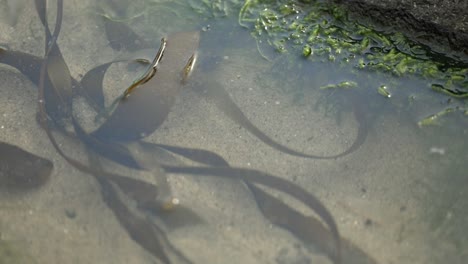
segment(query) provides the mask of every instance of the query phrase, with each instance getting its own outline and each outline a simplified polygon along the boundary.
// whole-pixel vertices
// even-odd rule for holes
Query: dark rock
[[[396,30],[403,31],[411,39],[435,48],[436,51],[447,53],[449,49],[456,51],[460,54],[468,55],[468,1],[464,0],[336,0],[336,2],[346,5],[354,18],[360,19],[365,18],[369,18],[386,26],[393,26]]]

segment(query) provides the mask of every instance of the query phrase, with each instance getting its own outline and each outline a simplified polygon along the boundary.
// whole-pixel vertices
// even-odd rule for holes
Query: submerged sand
[[[421,139],[420,131],[397,117],[389,115],[372,124],[365,144],[353,154],[336,160],[315,160],[293,157],[268,147],[229,119],[199,93],[186,88],[181,95],[164,125],[149,137],[148,141],[209,150],[220,154],[233,166],[258,169],[295,182],[317,196],[333,214],[343,236],[357,245],[380,263],[440,263],[447,258],[452,263],[460,263],[456,257],[462,255],[453,242],[438,240],[438,232],[426,219],[427,204],[437,186],[433,179],[442,177],[449,166],[448,156],[430,154],[429,145]],[[0,69],[2,95],[0,99],[0,140],[19,146],[37,155],[51,159],[55,166],[50,182],[35,190],[23,192],[0,189],[0,239],[11,243],[31,256],[38,263],[156,263],[155,259],[132,241],[102,200],[99,186],[93,178],[76,170],[55,152],[43,130],[36,121],[37,88],[27,78],[3,65]],[[262,216],[245,186],[235,181],[169,175],[169,181],[181,204],[197,213],[203,219],[202,223],[167,231],[170,241],[195,263],[331,263],[325,256],[310,250],[287,232],[271,225]],[[254,124],[278,141],[305,152],[323,155],[337,153],[345,149],[355,139],[357,123],[351,113],[344,113],[344,121],[340,124],[313,107],[319,95],[314,89],[304,95],[305,104],[297,105],[272,82],[265,82],[272,86],[268,89],[259,85],[258,74],[266,69],[266,62],[260,59],[253,46],[250,50],[226,52],[218,66],[209,76],[216,79],[230,94]],[[59,44],[73,76],[77,78],[93,66],[112,60],[119,55],[108,46],[101,26],[94,19],[84,19],[77,11],[93,1],[67,1]],[[20,21],[14,28],[0,20],[0,43],[8,43],[11,49],[42,55],[43,32],[33,6],[26,6],[20,15]],[[78,158],[84,158],[84,152],[78,143],[61,139],[64,152]],[[120,81],[106,80],[107,88]]]

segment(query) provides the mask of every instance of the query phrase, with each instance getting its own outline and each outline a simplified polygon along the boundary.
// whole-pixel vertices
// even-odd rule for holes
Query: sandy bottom
[[[187,89],[182,93],[167,120],[156,133],[148,137],[148,141],[209,150],[220,154],[233,166],[258,169],[294,181],[318,197],[333,214],[343,237],[351,241],[380,263],[441,263],[448,259],[450,263],[462,263],[457,245],[449,241],[439,239],[438,230],[428,223],[425,213],[438,183],[432,179],[444,177],[449,165],[449,155],[430,154],[430,145],[422,139],[419,130],[391,115],[372,124],[365,144],[353,154],[336,160],[313,160],[289,156],[267,146],[230,120],[200,93]],[[37,189],[25,192],[0,189],[0,240],[9,242],[23,254],[29,255],[37,263],[158,263],[153,257],[132,241],[102,200],[99,186],[93,178],[76,170],[58,155],[35,119],[37,94],[36,86],[20,74],[2,66],[0,70],[2,95],[0,99],[0,140],[17,145],[37,155],[51,159],[55,166],[50,182]],[[169,182],[182,205],[196,212],[203,222],[175,229],[167,228],[168,236],[172,243],[195,263],[331,263],[326,257],[312,250],[285,231],[273,226],[263,218],[247,189],[239,182],[220,179],[169,175]],[[226,89],[254,124],[278,141],[305,152],[322,155],[338,153],[346,148],[354,140],[357,124],[351,113],[344,113],[343,122],[338,125],[333,117],[325,118],[323,113],[314,110],[317,93],[312,91],[304,95],[304,100],[310,104],[294,105],[289,97],[283,94],[270,83],[271,89],[257,86],[258,73],[265,70],[264,62],[253,51],[238,55],[227,53],[217,69],[211,74]],[[66,9],[60,45],[74,78],[93,66],[113,59],[116,55],[107,45],[102,32],[90,21],[79,21],[76,14]],[[20,23],[15,30],[6,24],[0,23],[1,43],[9,43],[12,49],[41,54],[42,30],[34,16],[30,15],[31,23]],[[83,158],[83,151],[78,143],[61,140],[64,151],[74,157]],[[34,14],[33,7],[26,6],[23,15]],[[93,41],[79,41],[89,36]],[[98,62],[91,54],[99,54]],[[344,263],[354,263],[351,259]]]

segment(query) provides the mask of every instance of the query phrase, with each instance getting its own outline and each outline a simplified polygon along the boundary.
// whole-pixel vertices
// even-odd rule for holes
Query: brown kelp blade
[[[57,47],[51,49],[50,55],[48,60],[47,69],[48,75],[53,87],[50,92],[60,98],[61,106],[61,110],[67,114],[67,115],[71,115],[72,89],[72,80],[70,72],[57,45],[54,45]]]
[[[72,118],[72,123],[77,136],[81,141],[84,144],[98,154],[108,159],[125,166],[136,169],[144,169],[141,165],[133,156],[130,152],[127,147],[122,144],[114,142],[103,141],[98,139],[93,136],[86,133],[75,118]]]
[[[46,101],[44,96],[45,82],[48,66],[48,60],[51,53],[51,49],[57,47],[55,42],[59,34],[60,28],[57,24],[61,24],[61,15],[63,11],[63,0],[57,0],[57,7],[56,27],[53,33],[50,37],[46,34],[46,42],[48,43],[44,60],[41,67],[39,82],[39,94],[38,98],[39,104],[40,120],[52,144],[59,154],[69,163],[79,170],[94,176],[102,182],[108,182],[110,180],[122,188],[129,185],[121,183],[129,180],[120,176],[102,171],[98,171],[71,158],[64,153],[56,141],[48,126],[45,105],[51,102]],[[163,260],[166,263],[170,263],[164,256],[161,250],[155,242],[157,240],[165,234],[147,231],[146,229],[151,226],[143,220],[135,217],[123,206],[117,198],[117,200],[107,199],[108,204],[132,238],[144,248],[148,250],[158,258]],[[45,7],[46,1],[38,1],[35,3],[40,3]],[[133,185],[139,181],[132,181]],[[121,189],[125,192],[130,193],[124,189]],[[154,227],[150,231],[155,231]]]
[[[37,12],[44,27],[46,36],[45,48],[48,53],[47,74],[52,85],[44,88],[45,97],[56,97],[57,99],[55,102],[61,112],[67,117],[71,115],[72,85],[72,80],[70,72],[61,52],[57,44],[55,39],[52,42],[48,41],[53,38],[58,38],[58,34],[53,36],[51,34],[46,16],[46,1],[42,0],[36,0],[35,3]],[[62,12],[57,10],[56,21],[62,21]],[[61,26],[61,22],[55,24],[54,32],[60,32]],[[63,9],[63,1],[57,1],[57,9]]]
[[[36,11],[40,19],[42,24],[44,25],[46,33],[46,38],[50,38],[51,34],[48,24],[46,16],[47,8],[47,1],[45,0],[35,0],[35,5]]]
[[[166,241],[164,247],[158,242],[161,240],[166,240],[164,233],[155,225],[146,219],[135,215],[121,202],[112,189],[105,189],[108,191],[103,194],[105,202],[114,213],[121,224],[126,230],[130,237],[137,243],[156,257],[165,263],[171,263],[168,259],[165,253],[164,248],[172,248],[172,245]],[[130,178],[100,170],[90,167],[70,158],[63,153],[61,154],[68,162],[81,171],[94,176],[101,184],[105,183],[112,188],[109,184],[113,183],[128,197],[135,201],[140,208],[144,208],[156,210],[162,208],[168,201],[160,201],[159,197],[161,186],[157,186],[151,183]],[[72,121],[76,124],[75,120]]]
[[[283,228],[289,231],[300,240],[307,244],[311,244],[331,258],[336,264],[341,262],[333,233],[328,229],[318,220],[313,216],[306,216],[298,212],[275,197],[263,191],[250,182],[249,183],[250,175],[246,175],[244,179],[240,179],[245,183],[254,196],[257,204],[263,215],[274,224]],[[228,163],[220,156],[210,151],[157,144],[142,142],[149,149],[161,147],[185,158],[208,165],[229,167]],[[351,242],[345,239],[341,239],[341,254],[346,263],[361,264],[376,264],[375,260]],[[168,214],[163,214],[161,219],[166,219]],[[286,188],[286,190],[293,191],[294,188]],[[323,215],[319,209],[318,212],[319,216]],[[171,221],[167,219],[165,222]]]
[[[297,151],[277,142],[268,136],[254,125],[245,115],[242,111],[232,99],[225,89],[214,81],[208,81],[205,86],[207,90],[207,95],[216,105],[216,106],[232,120],[244,128],[266,144],[280,151],[294,156],[317,159],[333,159],[341,157],[356,151],[363,143],[367,134],[367,128],[366,124],[362,118],[357,118],[359,125],[356,139],[350,147],[341,153],[329,156],[324,156],[309,154]]]
[[[153,133],[166,119],[175,101],[175,97],[179,94],[183,86],[183,72],[186,67],[189,60],[197,52],[200,36],[200,32],[178,32],[167,37],[167,47],[164,51],[164,57],[159,64],[157,72],[155,76],[143,84],[127,98],[120,101],[114,112],[111,115],[92,135],[102,140],[117,141],[134,141],[145,137]]]
[[[154,200],[157,195],[157,189],[154,185],[115,174],[103,172],[98,173],[87,166],[70,158],[61,151],[56,142],[53,136],[47,128],[49,126],[45,126],[49,136],[54,146],[58,151],[71,165],[84,172],[92,175],[96,177],[105,177],[111,180],[115,183],[131,197],[141,203],[147,202],[149,200]],[[56,29],[54,31],[54,36],[46,35],[46,39],[48,39],[49,47],[46,57],[43,62],[43,65],[49,65],[49,56],[53,55],[60,56],[62,53],[52,51],[59,48],[55,42],[61,27],[57,26],[60,22],[62,11],[62,1],[58,1]],[[75,119],[72,116],[72,122],[77,134],[84,132]],[[49,72],[49,75],[61,74],[66,75],[70,78],[70,73],[67,66],[66,69],[58,72]],[[60,79],[65,81],[50,83],[51,86],[60,85],[68,85],[67,77]],[[40,110],[42,110],[42,106],[52,103],[43,98],[39,98],[40,106]],[[120,151],[124,153],[123,155],[127,154],[124,148],[120,148],[117,152],[115,147],[113,151],[118,153]],[[45,7],[45,2],[38,0],[36,0],[36,3],[41,2],[38,6]],[[40,86],[44,87],[45,83],[40,81]],[[45,79],[44,73],[41,79]],[[63,61],[63,59],[59,59],[59,61]],[[40,97],[42,94],[40,91]]]
[[[151,206],[153,208],[162,207],[162,202],[158,200],[160,189],[155,185],[151,183],[111,173],[101,170],[97,170],[92,167],[88,167],[88,173],[92,172],[92,175],[98,179],[103,178],[115,184],[130,198],[135,201],[138,206],[144,208]]]
[[[27,189],[36,187],[42,185],[50,179],[50,176],[53,169],[53,163],[49,160],[38,156],[24,150],[23,149],[5,142],[0,142],[0,186],[4,186],[10,189]]]
[[[71,119],[77,136],[85,145],[96,153],[107,159],[122,165],[133,169],[144,170],[145,166],[135,157],[126,145],[118,142],[114,142],[102,141],[87,133],[86,133],[74,118]],[[229,166],[227,162],[219,155],[213,152],[201,149],[189,148],[146,142],[141,140],[135,143],[139,145],[140,150],[138,151],[144,153],[153,154],[160,153],[162,149],[199,163],[212,166]],[[165,164],[163,160],[158,160],[158,163]]]
[[[151,63],[147,59],[139,58],[138,54],[136,54],[105,63],[97,66],[87,72],[83,77],[80,82],[81,85],[79,86],[80,90],[78,92],[86,99],[88,103],[96,112],[100,113],[105,110],[105,101],[103,85],[103,81],[106,73],[110,66],[115,63],[119,63],[123,62],[130,63],[136,63],[140,65]],[[126,87],[122,87],[122,91],[123,89]]]
[[[127,99],[130,95],[135,89],[140,87],[145,83],[152,79],[156,73],[158,64],[162,58],[164,53],[167,46],[167,39],[162,37],[160,47],[155,56],[149,67],[146,71],[140,78],[135,81],[125,90],[123,94],[122,99]]]
[[[8,65],[17,69],[35,84],[38,85],[39,83],[40,69],[44,59],[33,55],[17,51],[11,51],[0,48],[0,63]],[[44,91],[44,96],[50,103],[46,105],[46,109],[47,117],[57,125],[62,126],[63,124],[62,120],[69,118],[70,113],[69,105],[64,101],[64,97],[59,96],[59,94],[68,94],[66,93],[56,93],[56,90],[49,88]],[[48,74],[45,78],[46,87],[52,87],[52,82]],[[73,87],[79,86],[79,83],[73,79],[71,81]],[[56,82],[60,83],[60,77],[57,78]],[[69,103],[71,99],[66,95],[68,98]]]
[[[285,193],[306,205],[322,219],[326,223],[333,238],[333,242],[337,253],[336,259],[340,261],[341,247],[341,240],[336,223],[330,212],[326,208],[317,198],[305,190],[291,182],[264,172],[248,169],[225,167],[184,167],[168,166],[162,165],[163,169],[168,173],[183,174],[206,176],[212,176],[232,178],[236,178],[244,181],[247,183],[253,183],[272,188],[273,189]]]
[[[125,228],[132,239],[158,259],[164,263],[192,263],[171,244],[163,231],[155,224],[150,221],[146,218],[138,216],[129,209],[128,206],[123,203],[114,186],[104,178],[99,178],[98,180],[101,186],[101,190],[105,202],[113,211],[120,224]],[[167,254],[169,253],[177,258],[177,262],[172,262]]]
[[[332,259],[337,263],[341,263],[340,255],[337,251],[333,233],[329,230],[318,220],[313,216],[306,216],[298,212],[275,197],[263,191],[247,180],[250,176],[246,175],[245,180],[242,179],[254,196],[257,204],[265,217],[274,224],[283,228],[289,231],[300,240],[307,244],[312,244]],[[153,143],[141,142],[148,150],[161,147],[183,157],[206,165],[226,167],[229,169],[229,164],[218,154],[205,150],[179,147]],[[374,260],[359,248],[349,241],[342,239],[342,254],[347,263],[376,264]],[[168,215],[164,214],[161,218],[165,219]]]
[[[336,263],[357,264],[376,264],[377,262],[371,257],[351,242],[345,239],[341,239],[341,244],[342,248],[341,255],[341,260],[339,259],[340,255],[336,252],[332,234],[322,223],[312,216],[307,216],[291,208],[279,199],[257,187],[253,184],[247,183],[255,198],[260,209],[265,217],[274,224],[282,227],[289,231],[295,236],[307,244],[311,244],[319,250],[323,252]]]
[[[149,252],[150,252],[164,263],[170,263],[170,261],[163,249],[163,246],[158,238],[161,234],[154,234],[154,232],[158,232],[159,230],[154,228],[146,219],[135,216],[121,201],[113,187],[106,179],[98,179],[101,185],[101,192],[103,195],[104,200],[109,208],[111,208],[119,222],[127,231],[131,238],[138,243]]]
[[[114,62],[110,62],[98,66],[88,71],[83,77],[80,82],[81,86],[80,94],[85,97],[90,106],[97,112],[103,111],[105,107],[105,99],[103,89],[103,82],[105,74],[108,69]]]
[[[183,157],[187,158],[193,161],[203,164],[218,167],[228,167],[229,165],[226,160],[219,155],[213,152],[207,150],[174,146],[162,144],[157,144],[143,141],[139,141],[143,148],[144,148],[148,151],[155,151],[159,148],[161,148]]]
[[[332,236],[329,230],[325,228],[321,222],[317,220],[312,216],[306,216],[291,208],[285,204],[285,203],[252,184],[248,184],[249,188],[252,192],[263,215],[271,222],[276,225],[281,226],[306,243],[311,243],[327,255],[336,263],[342,263],[336,250]]]

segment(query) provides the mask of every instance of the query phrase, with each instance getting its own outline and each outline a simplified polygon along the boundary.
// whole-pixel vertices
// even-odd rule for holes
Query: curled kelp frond
[[[183,86],[183,73],[188,61],[197,51],[200,37],[200,32],[181,32],[168,36],[167,41],[167,47],[164,52],[164,58],[158,66],[157,75],[141,85],[136,92],[124,100],[121,100],[115,110],[111,115],[92,135],[100,140],[115,141],[131,141],[146,137],[154,132],[164,121],[175,101],[175,97],[179,94]]]
[[[103,81],[106,73],[110,66],[116,63],[129,63],[129,66],[133,65],[149,65],[151,61],[146,58],[148,51],[153,52],[153,50],[146,49],[144,50],[140,50],[131,54],[126,56],[122,56],[115,60],[110,62],[99,65],[93,68],[87,72],[80,81],[80,85],[75,86],[79,88],[78,93],[84,97],[92,108],[100,115],[108,117],[115,108],[105,106],[105,99],[103,89]],[[114,101],[118,103],[119,99]]]
[[[160,47],[154,58],[154,59],[150,65],[150,66],[144,74],[128,88],[124,91],[123,98],[124,99],[126,99],[134,89],[149,81],[155,75],[159,63],[162,58],[167,45],[167,40],[166,38],[162,38]]]
[[[367,135],[367,125],[365,119],[363,119],[359,108],[354,109],[355,116],[358,123],[358,129],[357,136],[352,145],[342,152],[335,155],[324,156],[309,154],[292,149],[275,141],[259,129],[246,117],[242,111],[234,102],[226,91],[219,85],[215,83],[208,83],[206,86],[208,96],[216,105],[216,106],[232,120],[244,128],[266,144],[280,151],[294,156],[317,159],[333,159],[345,156],[357,150],[363,143]]]

